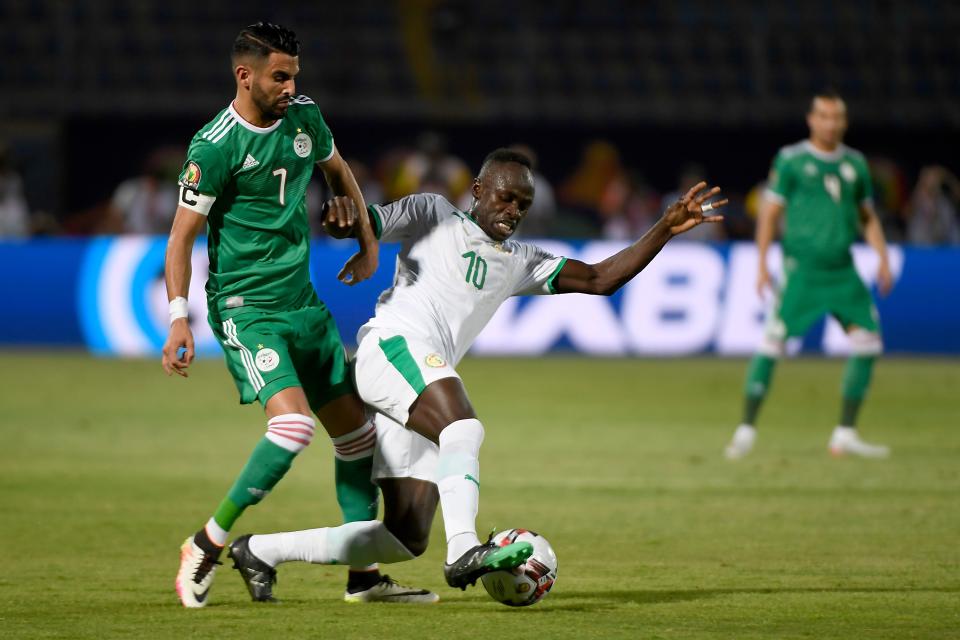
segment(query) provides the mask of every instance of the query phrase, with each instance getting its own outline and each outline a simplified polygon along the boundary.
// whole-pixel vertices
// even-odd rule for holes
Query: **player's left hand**
[[[703,215],[727,204],[729,200],[725,198],[708,203],[707,200],[714,197],[722,190],[718,187],[707,188],[707,182],[700,182],[692,187],[681,199],[667,208],[664,213],[662,219],[668,225],[672,235],[677,235],[689,230],[702,223],[717,223],[723,221],[723,215]]]
[[[881,296],[887,296],[892,289],[893,283],[893,278],[887,260],[881,260],[878,271],[877,278],[878,289]]]
[[[352,198],[344,196],[337,196],[324,203],[321,215],[322,225],[327,234],[336,239],[343,239],[353,235],[357,220],[357,213],[356,206]]]
[[[342,283],[352,286],[369,278],[376,272],[378,266],[379,258],[378,251],[366,249],[359,251],[348,260],[337,276]]]

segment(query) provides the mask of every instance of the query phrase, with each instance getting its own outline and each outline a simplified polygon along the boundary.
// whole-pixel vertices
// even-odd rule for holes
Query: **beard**
[[[288,107],[278,105],[278,102],[283,99],[283,95],[272,101],[267,94],[261,91],[254,85],[251,91],[251,98],[253,102],[265,119],[278,119],[284,116]]]

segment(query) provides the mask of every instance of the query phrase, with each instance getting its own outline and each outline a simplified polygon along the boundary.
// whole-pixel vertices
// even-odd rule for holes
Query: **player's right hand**
[[[188,320],[184,318],[179,318],[173,322],[162,352],[162,366],[168,376],[176,373],[183,377],[188,377],[187,368],[195,358],[194,341]],[[180,349],[185,349],[181,356]]]
[[[758,295],[762,298],[767,290],[773,290],[772,282],[767,268],[765,264],[761,263],[758,270],[756,288]]]

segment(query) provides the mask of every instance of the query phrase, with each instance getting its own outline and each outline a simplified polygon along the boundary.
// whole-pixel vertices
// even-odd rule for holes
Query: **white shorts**
[[[355,384],[358,394],[366,404],[403,425],[407,424],[410,408],[426,386],[437,380],[453,377],[459,379],[459,375],[437,348],[414,338],[408,339],[401,335],[381,329],[371,329],[362,336],[355,357],[353,371]]]
[[[383,414],[377,413],[375,419],[377,433],[377,442],[374,457],[372,480],[376,482],[383,478],[411,478],[436,483],[436,471],[439,452],[438,446],[423,436],[401,425]]]

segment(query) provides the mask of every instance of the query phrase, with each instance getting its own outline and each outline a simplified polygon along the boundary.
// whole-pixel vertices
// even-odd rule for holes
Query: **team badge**
[[[294,138],[293,145],[296,155],[302,158],[308,157],[312,150],[312,141],[308,134],[304,133],[300,133]]]
[[[433,368],[440,368],[446,365],[445,361],[439,354],[433,353],[426,356],[425,361],[426,365]]]
[[[804,171],[807,175],[812,177],[817,175],[818,172],[815,164],[811,162],[807,162],[804,167]]]
[[[847,162],[845,162],[840,165],[840,173],[842,178],[849,183],[855,182],[856,177],[856,172],[852,165]]]
[[[279,356],[275,350],[268,348],[263,348],[256,353],[255,362],[258,369],[263,372],[269,372],[273,370],[278,366],[280,361]]]
[[[197,188],[201,179],[201,168],[193,161],[189,161],[184,174],[183,182],[183,186],[193,189]]]

